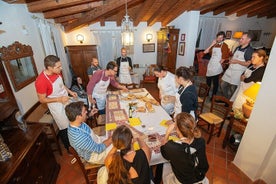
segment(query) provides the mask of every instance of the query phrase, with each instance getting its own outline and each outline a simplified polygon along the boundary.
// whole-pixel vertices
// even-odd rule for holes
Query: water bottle
[[[129,105],[129,118],[132,118],[132,107],[133,106]]]

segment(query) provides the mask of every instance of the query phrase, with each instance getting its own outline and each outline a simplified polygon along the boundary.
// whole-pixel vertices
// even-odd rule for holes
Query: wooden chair
[[[210,142],[211,138],[213,135],[217,135],[217,137],[219,137],[221,133],[222,128],[227,117],[232,107],[232,102],[231,102],[226,98],[222,96],[218,96],[214,95],[212,101],[211,105],[210,112],[203,113],[199,115],[199,119],[197,125],[201,127],[206,126],[206,124],[208,128],[206,130],[209,135],[209,137],[207,143],[207,144]]]
[[[70,153],[75,157],[76,161],[80,168],[85,179],[86,183],[87,184],[94,183],[96,184],[97,182],[97,174],[98,170],[104,165],[98,164],[92,164],[87,162],[80,158],[78,154],[73,147],[70,146],[69,149]]]
[[[51,114],[50,113],[46,104],[42,104],[39,102],[38,102],[30,108],[23,116],[22,119],[24,122],[29,124],[40,123],[45,125],[44,127],[44,131],[47,135],[48,138],[56,143],[56,149],[53,149],[53,151],[59,151],[60,155],[62,155],[62,153],[60,145],[58,139],[57,134],[59,130]]]
[[[205,83],[200,83],[198,93],[198,107],[197,111],[198,115],[202,113],[203,111],[205,102],[207,97],[209,93],[210,87]]]

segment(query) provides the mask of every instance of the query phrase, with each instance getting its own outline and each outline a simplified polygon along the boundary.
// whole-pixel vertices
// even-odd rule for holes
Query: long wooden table
[[[167,128],[164,123],[168,120],[172,119],[160,105],[153,105],[155,112],[136,112],[135,108],[131,118],[129,118],[129,103],[136,103],[136,107],[145,106],[145,102],[140,98],[128,98],[122,95],[122,91],[110,91],[107,96],[106,111],[106,123],[107,135],[111,135],[113,130],[118,126],[123,124],[130,127],[133,133],[134,134],[138,134],[138,136],[144,136],[145,141],[152,151],[152,155],[150,165],[154,165],[166,162],[166,161],[162,156],[160,152],[161,141],[165,134]],[[145,96],[149,99],[154,99],[145,88],[141,88],[139,89],[134,89],[129,91],[129,93],[137,97]]]

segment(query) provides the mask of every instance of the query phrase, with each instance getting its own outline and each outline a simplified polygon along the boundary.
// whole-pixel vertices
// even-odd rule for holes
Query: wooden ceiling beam
[[[151,26],[156,22],[161,19],[159,18],[162,17],[165,13],[166,15],[169,10],[171,11],[170,7],[174,6],[178,1],[179,0],[172,0],[168,1],[159,1],[161,6],[160,6],[157,8],[155,8],[155,11],[153,15],[147,20],[147,24],[150,26]]]
[[[108,3],[105,4],[99,7],[89,11],[85,13],[84,14],[82,18],[78,19],[78,21],[71,23],[64,27],[65,32],[68,32],[86,25],[89,23],[94,22],[94,20],[95,20],[106,14],[109,14],[113,12],[113,13],[123,8],[125,4],[125,0],[109,0]],[[129,3],[136,1],[137,0],[127,0],[128,4]]]
[[[250,11],[247,13],[247,17],[252,17],[264,12],[268,13],[266,14],[270,13],[270,9],[271,11],[275,11],[275,5],[268,4],[264,6],[262,6],[254,11]],[[274,8],[271,8],[272,7]]]
[[[218,7],[230,2],[235,1],[233,0],[224,0],[226,1],[221,1],[214,3],[210,4],[200,7],[200,14],[204,14],[212,11]]]
[[[248,1],[249,0],[239,0],[241,1],[234,3],[236,2],[230,2],[226,4],[221,7],[217,7],[216,11],[215,9],[214,11],[214,15],[217,15],[224,12],[228,11],[228,10],[233,8],[238,7],[244,3]]]
[[[241,16],[247,14],[249,12],[255,11],[255,10],[259,9],[259,8],[267,5],[271,3],[270,1],[262,1],[254,5],[242,10],[237,12],[237,16]]]
[[[44,12],[44,18],[48,19],[60,17],[68,15],[73,14],[84,12],[91,10],[94,8],[98,7],[103,5],[103,2],[102,2],[98,1],[100,2],[95,2],[89,3],[73,6],[60,9],[56,9],[51,11]]]
[[[274,14],[275,10],[276,6],[275,8],[276,5],[271,6],[269,9],[263,9],[265,10],[259,13],[258,14],[257,16],[258,18],[266,16],[269,14],[271,14],[273,12]]]
[[[240,7],[234,6],[230,9],[225,12],[225,16],[228,16],[237,12],[237,11],[241,11],[242,10],[250,7],[260,2],[262,0],[254,0],[256,1],[247,2],[239,6]]]
[[[78,14],[66,15],[68,16],[59,17],[54,19],[55,23],[62,23],[70,21],[74,19],[78,19],[82,17],[83,15],[83,13],[76,13]]]
[[[101,0],[61,0],[57,1],[53,0],[41,0],[36,2],[28,3],[27,6],[29,11],[34,13],[37,12],[42,12],[50,10],[62,8],[72,6],[81,4],[86,3],[98,1],[103,1]]]
[[[148,11],[153,5],[153,3],[156,1],[154,0],[148,0],[144,1],[138,13],[137,14],[136,19],[134,21],[134,26],[138,26],[139,22],[144,20],[144,18]]]

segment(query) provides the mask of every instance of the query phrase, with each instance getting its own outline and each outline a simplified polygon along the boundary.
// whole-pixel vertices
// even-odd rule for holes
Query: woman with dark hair
[[[197,103],[198,103],[197,98],[197,94],[196,89],[192,82],[193,76],[192,72],[189,68],[185,67],[179,67],[176,71],[176,81],[179,85],[178,91],[176,94],[176,98],[174,112],[175,113],[174,116],[182,112],[186,112],[191,114],[193,117],[197,119],[196,115]]]
[[[140,136],[137,140],[141,149],[134,151],[133,146],[134,139],[131,131],[127,126],[122,125],[117,128],[113,133],[112,138],[113,147],[106,158],[105,163],[106,167],[108,171],[108,178],[107,183],[110,184],[143,184],[150,184],[150,170],[149,163],[151,156],[151,152],[149,148]]]
[[[76,92],[79,98],[85,98],[86,100],[87,96],[84,86],[83,86],[81,77],[77,76],[75,76],[72,78],[72,82],[71,87],[70,89],[75,92]]]
[[[157,65],[154,69],[154,73],[157,78],[158,76],[159,99],[160,97],[161,101],[161,104],[167,113],[171,115],[173,113],[174,109],[175,98],[175,94],[177,91],[177,89],[175,79],[175,75],[163,68],[163,66]]]
[[[253,84],[257,82],[261,82],[264,74],[268,57],[265,51],[261,49],[254,51],[252,55],[251,63],[245,71],[241,76],[241,78],[240,76],[241,82],[239,86],[236,90],[232,97],[231,97],[230,101],[234,101],[232,108],[235,109],[241,109],[242,107],[242,105],[246,100],[243,94],[242,93]]]
[[[196,127],[196,123],[194,119],[190,114],[184,112],[179,114],[175,118],[175,123],[170,125],[167,130],[161,148],[161,153],[164,158],[171,162],[164,164],[163,173],[163,183],[166,184],[182,184],[180,183],[191,184],[200,183],[205,184],[210,183],[205,175],[207,172],[209,167],[206,155],[205,139],[201,138],[201,134],[200,130]],[[180,141],[169,140],[169,135],[175,130]]]

